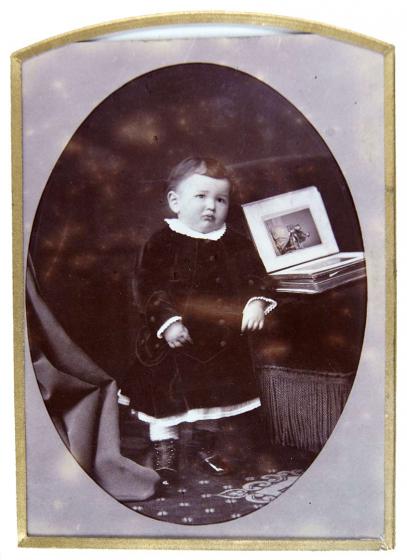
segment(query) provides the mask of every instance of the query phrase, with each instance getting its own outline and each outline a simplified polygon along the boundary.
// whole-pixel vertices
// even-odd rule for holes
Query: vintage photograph
[[[275,195],[243,204],[242,207],[252,236],[267,272],[271,273],[277,270],[288,269],[296,265],[333,254],[340,253],[335,234],[338,228],[333,229],[325,204],[323,197],[317,186],[310,186]],[[270,187],[271,192],[276,189]]]
[[[308,208],[288,214],[284,214],[274,218],[265,219],[264,223],[270,235],[276,255],[283,255],[289,252],[296,251],[308,247],[312,247],[321,243],[321,240],[310,212]]]
[[[356,178],[340,165],[328,138],[342,135],[331,121],[332,136],[314,120],[289,77],[274,77],[257,69],[253,54],[266,47],[277,57],[274,64],[299,64],[294,55],[306,46],[310,51],[312,86],[317,87],[318,71],[331,69],[330,58],[351,59],[356,45],[339,46],[329,38],[310,34],[282,37],[278,53],[275,35],[258,37],[253,29],[251,37],[201,38],[199,56],[193,39],[153,38],[146,40],[95,37],[41,53],[22,62],[22,99],[24,103],[24,252],[28,403],[38,402],[36,413],[27,410],[29,478],[27,519],[29,538],[39,536],[177,537],[340,538],[332,529],[305,530],[263,526],[258,534],[260,514],[273,517],[273,507],[283,507],[311,466],[318,469],[318,458],[337,426],[355,384],[367,334],[369,270],[377,270],[366,232],[370,229],[365,192],[359,193]],[[100,528],[71,522],[61,493],[51,526],[34,488],[41,461],[35,413],[59,436],[61,454],[67,454],[100,490],[107,505],[97,515]],[[381,67],[383,55],[367,51],[354,63]],[[381,517],[375,508],[366,523],[369,538],[376,539]],[[379,129],[384,84],[377,81],[373,106]],[[120,508],[126,521],[109,527],[108,508]],[[344,103],[366,86],[361,77],[356,89],[351,83]],[[85,91],[81,79],[96,62],[98,66]],[[332,464],[320,480],[320,496],[335,468]],[[247,60],[240,66],[234,57],[244,43]],[[358,539],[361,528],[349,528],[341,538]],[[334,71],[324,80],[333,88],[338,77]],[[51,157],[46,156],[53,136],[56,140]],[[349,416],[344,427],[358,425]],[[322,63],[319,56],[323,49],[329,56]],[[358,459],[347,458],[347,470]],[[188,44],[189,59],[180,55]],[[164,46],[169,52],[158,62]]]

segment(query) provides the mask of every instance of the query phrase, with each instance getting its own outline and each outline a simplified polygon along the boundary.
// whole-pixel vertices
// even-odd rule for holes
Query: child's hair
[[[198,174],[203,175],[217,179],[226,179],[229,181],[231,188],[233,183],[232,179],[232,175],[220,161],[212,158],[188,157],[176,165],[172,170],[169,176],[168,182],[167,191],[176,190],[181,181],[194,174]]]

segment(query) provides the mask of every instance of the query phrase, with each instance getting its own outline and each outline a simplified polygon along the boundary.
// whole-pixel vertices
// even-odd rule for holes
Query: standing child
[[[214,474],[226,474],[230,467],[215,451],[215,437],[220,419],[245,413],[261,406],[246,333],[262,329],[266,314],[276,306],[276,302],[269,298],[264,280],[264,269],[251,242],[243,236],[230,230],[226,224],[231,192],[231,181],[225,166],[213,159],[188,158],[174,168],[169,178],[168,203],[176,218],[166,220],[165,228],[153,234],[145,246],[138,274],[138,292],[144,320],[137,339],[137,354],[140,367],[129,388],[132,408],[136,410],[139,419],[148,423],[150,436],[154,449],[154,468],[160,474],[163,484],[168,484],[177,478],[179,425],[184,422],[193,423],[196,448],[204,466]]]

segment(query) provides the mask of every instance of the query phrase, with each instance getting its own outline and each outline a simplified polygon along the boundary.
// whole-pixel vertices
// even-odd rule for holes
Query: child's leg
[[[171,482],[175,481],[178,475],[178,445],[179,433],[178,426],[163,426],[156,423],[150,423],[150,440],[152,441],[154,453],[153,458],[153,469],[161,476],[161,485],[168,486]]]
[[[201,420],[194,423],[194,427],[198,430],[206,431],[210,432],[217,433],[220,431],[220,424],[221,420],[217,419],[213,420]]]
[[[179,439],[179,433],[178,426],[164,426],[154,423],[150,423],[149,429],[150,441],[160,441],[164,440],[175,439],[173,440]]]
[[[195,447],[201,452],[205,452],[208,454],[214,454],[218,447],[218,446],[222,446],[221,427],[219,420],[203,420],[193,423],[193,436],[192,440]]]

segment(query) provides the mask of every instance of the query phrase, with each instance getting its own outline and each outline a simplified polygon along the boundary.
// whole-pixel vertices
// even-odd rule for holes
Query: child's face
[[[171,210],[177,214],[179,220],[191,228],[202,233],[207,233],[219,229],[225,222],[229,207],[230,185],[228,179],[218,179],[198,174],[193,174],[180,182],[176,191],[170,191],[168,194],[168,200]]]

